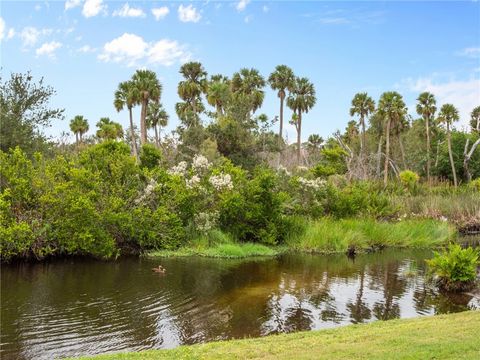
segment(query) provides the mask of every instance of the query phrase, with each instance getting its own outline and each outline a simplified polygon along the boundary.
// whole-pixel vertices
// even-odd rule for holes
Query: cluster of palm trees
[[[154,127],[156,132],[156,143],[159,143],[157,126],[165,126],[168,121],[168,117],[160,104],[160,98],[162,90],[162,86],[155,73],[149,70],[137,70],[129,81],[120,82],[114,96],[114,106],[118,113],[125,108],[129,110],[130,133],[132,144],[132,150],[135,157],[138,158],[138,152],[136,139],[134,131],[135,127],[134,124],[132,111],[134,106],[141,105],[140,128],[140,140],[141,146],[147,142],[147,127]]]
[[[390,159],[390,139],[391,135],[395,135],[399,137],[399,143],[404,165],[405,167],[405,157],[402,142],[400,138],[401,131],[408,126],[408,110],[402,97],[398,92],[393,91],[383,93],[379,100],[377,109],[373,99],[366,93],[359,93],[355,95],[352,101],[350,111],[351,116],[357,115],[361,131],[361,153],[365,155],[366,134],[365,125],[365,121],[368,116],[373,114],[380,119],[383,134],[380,138],[380,143],[384,142],[382,136],[385,136],[384,184],[387,184]],[[455,186],[459,185],[458,184],[453,157],[451,143],[451,127],[453,123],[459,120],[459,113],[453,104],[444,104],[437,115],[437,109],[435,96],[428,92],[422,92],[417,99],[416,111],[423,119],[425,123],[426,145],[426,170],[428,183],[430,183],[431,173],[430,175],[431,162],[430,158],[431,146],[430,140],[432,124],[440,125],[444,125],[446,129],[449,155]]]

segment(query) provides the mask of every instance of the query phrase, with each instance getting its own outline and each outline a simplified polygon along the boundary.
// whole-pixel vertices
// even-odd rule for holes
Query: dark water
[[[185,258],[152,260],[148,259],[123,259],[116,262],[101,262],[82,260],[67,260],[50,263],[1,266],[1,359],[42,359],[119,351],[174,347],[180,344],[188,344],[223,339],[262,336],[274,333],[325,328],[384,319],[411,317],[480,308],[480,301],[468,295],[448,297],[436,293],[424,283],[424,258],[431,256],[430,252],[389,250],[374,254],[358,256],[354,261],[343,256],[286,255],[278,258],[249,261]],[[151,268],[161,263],[167,270],[166,276],[153,273]]]

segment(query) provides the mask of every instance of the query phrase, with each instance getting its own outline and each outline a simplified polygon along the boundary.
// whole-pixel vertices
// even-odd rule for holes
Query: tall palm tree
[[[206,98],[208,103],[216,108],[217,117],[224,115],[225,108],[230,98],[231,93],[230,90],[230,85],[228,80],[212,80],[208,85]]]
[[[401,95],[396,92],[386,92],[381,95],[378,106],[378,111],[380,115],[383,119],[385,124],[385,132],[386,142],[384,170],[384,185],[386,186],[388,183],[388,169],[390,158],[390,135],[392,127],[392,123],[394,125],[398,122],[402,120],[405,115],[407,111],[406,106]]]
[[[302,77],[304,78],[296,78],[295,83],[287,99],[287,106],[293,111],[296,116],[292,118],[297,131],[297,163],[300,164],[301,154],[301,137],[302,117],[302,113],[306,113],[316,104],[316,95],[314,85],[310,82],[308,78]]]
[[[294,85],[295,81],[295,76],[292,69],[285,65],[279,65],[275,67],[275,71],[270,74],[268,81],[272,89],[277,91],[277,95],[280,100],[280,109],[279,140],[281,141],[283,134],[283,115],[284,103],[286,96],[286,90],[291,91]]]
[[[99,120],[96,125],[98,128],[96,135],[100,138],[105,140],[109,139],[110,140],[115,140],[123,136],[123,130],[121,124],[111,121],[108,117],[104,117]]]
[[[197,124],[199,120],[199,116],[198,114],[204,110],[201,101],[201,94],[206,91],[207,84],[206,79],[207,73],[200,62],[189,62],[182,65],[179,71],[185,79],[179,82],[177,90],[179,96],[185,103],[177,103],[176,108],[184,109],[181,113],[177,112],[181,120],[187,123],[187,126],[191,126]]]
[[[476,106],[471,113],[471,118],[470,123],[472,131],[472,132],[476,132],[480,134],[480,106]]]
[[[416,108],[417,113],[424,119],[426,128],[426,150],[427,162],[426,166],[427,174],[427,181],[429,185],[431,183],[430,174],[430,123],[434,118],[436,110],[436,100],[433,94],[426,92],[422,92],[417,99],[418,102]]]
[[[83,136],[89,129],[89,125],[87,119],[80,115],[77,115],[72,119],[70,123],[70,127],[71,131],[75,134],[77,147],[83,140]]]
[[[365,119],[370,114],[374,112],[375,108],[375,103],[373,99],[365,92],[363,93],[357,93],[352,100],[351,104],[350,113],[351,116],[358,115],[359,117],[359,123],[361,126],[361,141],[360,146],[362,155],[365,155],[366,142]]]
[[[155,102],[149,104],[147,115],[147,128],[154,128],[155,133],[155,137],[156,147],[160,147],[159,127],[161,128],[167,126],[169,117],[162,104]]]
[[[459,114],[457,110],[454,105],[450,104],[445,104],[441,107],[438,119],[438,123],[446,125],[447,136],[447,140],[449,156],[454,180],[454,186],[457,187],[458,185],[457,178],[453,156],[451,144],[451,131],[450,126],[455,122],[459,120]]]
[[[238,72],[234,73],[231,82],[231,89],[233,94],[237,94],[241,96],[245,96],[249,98],[250,104],[250,110],[252,114],[262,106],[265,94],[263,89],[266,83],[263,77],[259,72],[259,71],[253,68],[249,69],[243,68]]]
[[[308,147],[314,151],[318,151],[321,147],[324,141],[324,140],[320,135],[316,134],[310,134],[308,138]]]
[[[155,72],[148,70],[137,70],[135,74],[132,77],[133,86],[135,87],[135,91],[137,91],[139,96],[136,102],[141,105],[141,111],[140,128],[141,136],[140,140],[142,145],[146,143],[147,139],[146,118],[148,105],[149,101],[159,101],[161,94],[162,88],[161,84],[157,78]]]
[[[132,111],[134,105],[139,102],[140,96],[139,92],[132,81],[126,81],[119,84],[114,96],[114,105],[117,112],[122,111],[125,107],[129,110],[130,132],[131,140],[132,144],[132,148],[133,154],[136,159],[138,158],[138,152],[137,148],[136,139],[134,132],[133,116]]]

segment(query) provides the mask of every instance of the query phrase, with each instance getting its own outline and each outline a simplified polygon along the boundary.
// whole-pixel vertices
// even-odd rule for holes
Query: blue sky
[[[46,133],[56,136],[62,131],[69,131],[68,121],[79,113],[89,120],[92,134],[99,117],[107,116],[127,126],[128,116],[126,112],[116,113],[113,107],[113,94],[119,82],[130,78],[135,69],[144,67],[155,70],[163,85],[162,101],[171,117],[169,131],[179,124],[173,107],[178,100],[176,87],[180,77],[178,70],[181,63],[190,60],[202,61],[209,74],[221,73],[229,75],[243,67],[256,67],[266,78],[277,64],[287,64],[300,76],[306,76],[315,84],[318,104],[304,117],[303,139],[313,132],[326,137],[337,129],[343,129],[350,118],[348,113],[351,99],[356,92],[367,91],[376,101],[383,91],[396,90],[403,94],[413,116],[417,93],[427,90],[435,94],[439,103],[451,102],[459,108],[462,119],[458,127],[467,125],[470,111],[480,103],[480,3],[476,1],[430,2],[403,2],[245,1],[196,1],[192,2],[70,0],[66,1],[2,1],[0,5],[0,37],[2,77],[8,77],[10,72],[24,72],[30,69],[36,78],[42,77],[58,91],[51,104],[66,109],[66,120],[54,124]],[[267,89],[264,105],[260,111],[272,117],[278,114],[278,100],[273,90]],[[290,142],[295,138],[294,128],[289,126],[286,131]],[[137,120],[140,112],[137,108],[135,115]]]

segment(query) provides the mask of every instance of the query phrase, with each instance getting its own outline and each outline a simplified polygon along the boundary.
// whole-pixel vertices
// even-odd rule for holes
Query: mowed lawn
[[[140,359],[290,359],[440,359],[480,359],[480,311],[470,311],[461,313],[402,320],[378,321],[368,324],[352,325],[329,330],[312,331],[270,336],[259,338],[216,342],[179,347],[171,350],[155,350],[133,353],[122,353],[93,357],[96,360]]]

